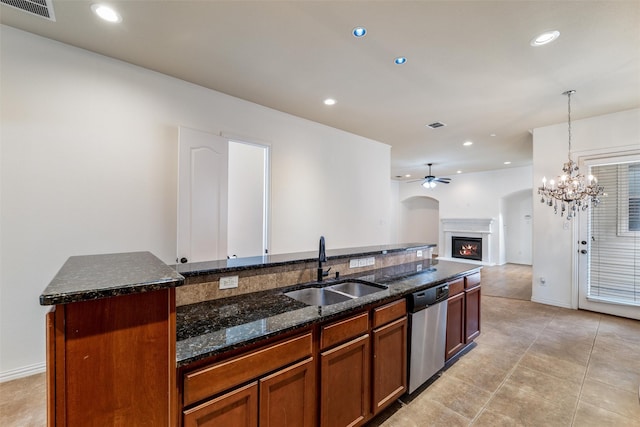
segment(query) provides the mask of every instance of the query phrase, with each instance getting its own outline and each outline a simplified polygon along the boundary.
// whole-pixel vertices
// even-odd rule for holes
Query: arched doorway
[[[430,197],[420,196],[416,196],[403,200],[400,204],[398,236],[400,242],[410,243],[411,242],[432,243],[437,244],[439,239],[439,201]],[[438,253],[436,248],[433,253]]]

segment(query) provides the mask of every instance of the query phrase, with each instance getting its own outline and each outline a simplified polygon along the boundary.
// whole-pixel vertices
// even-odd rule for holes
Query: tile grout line
[[[585,370],[578,395],[575,405],[573,413],[571,422],[571,426],[574,426],[578,408],[582,395],[583,390],[589,368],[590,363],[593,351],[595,344],[599,331],[602,319],[602,315],[598,315],[598,326],[592,342],[591,348],[585,369]]]
[[[555,317],[555,316],[549,320],[536,336],[535,338],[519,358],[499,385],[494,392],[492,392],[490,397],[487,401],[474,417],[471,421],[469,425],[473,425],[477,420],[481,414],[485,411],[487,406],[493,399],[495,395],[510,378],[515,370],[519,365],[521,361],[536,342],[548,325]]]

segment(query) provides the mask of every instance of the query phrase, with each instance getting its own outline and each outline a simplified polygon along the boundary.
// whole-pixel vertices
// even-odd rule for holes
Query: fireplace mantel
[[[442,228],[443,232],[467,232],[491,234],[492,232],[492,226],[495,221],[493,218],[489,218],[485,219],[481,218],[441,218]]]
[[[491,249],[493,244],[492,239],[493,230],[492,227],[495,222],[494,218],[441,218],[441,230],[443,234],[443,252],[444,256],[440,259],[447,259],[464,262],[475,263],[480,263],[484,265],[493,265],[491,254]],[[452,246],[451,241],[453,236],[482,238],[482,261],[463,261],[458,258],[452,258]]]

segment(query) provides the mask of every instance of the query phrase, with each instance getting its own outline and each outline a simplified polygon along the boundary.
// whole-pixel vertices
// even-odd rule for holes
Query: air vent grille
[[[441,122],[433,122],[435,123],[428,124],[427,127],[434,129],[446,126],[447,125]]]
[[[53,10],[52,0],[0,0],[1,3],[19,10],[53,21],[55,21],[55,16]]]

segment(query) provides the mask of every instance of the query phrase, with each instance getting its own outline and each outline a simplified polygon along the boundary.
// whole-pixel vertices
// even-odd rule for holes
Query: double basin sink
[[[386,290],[388,287],[376,283],[359,280],[345,280],[329,286],[323,287],[317,284],[304,288],[284,293],[284,295],[303,303],[312,306],[325,306],[347,301],[360,297]]]

